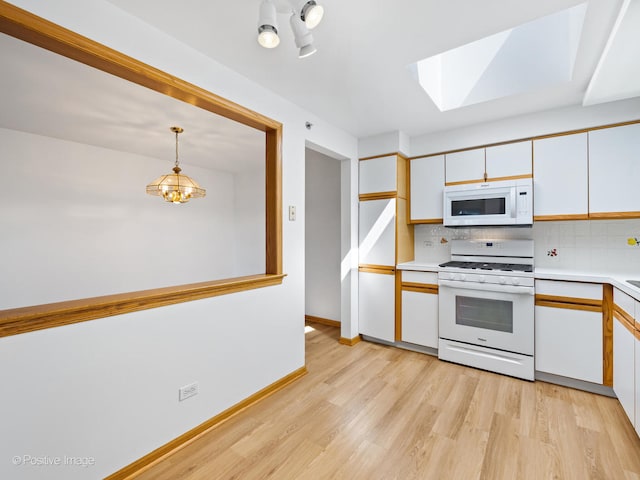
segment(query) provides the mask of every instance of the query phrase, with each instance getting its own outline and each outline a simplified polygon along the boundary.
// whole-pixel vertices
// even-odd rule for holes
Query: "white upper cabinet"
[[[588,158],[587,133],[580,133],[535,140],[533,144],[534,180],[534,217],[578,215],[587,216],[589,203],[588,196]]]
[[[520,177],[532,175],[532,141],[523,141],[496,146],[486,148],[486,171],[488,180],[499,180],[508,177]]]
[[[485,165],[485,148],[450,153],[445,155],[446,167],[446,183],[452,183],[474,181],[478,181],[484,179]]]
[[[410,160],[410,222],[428,221],[430,220],[442,222],[443,213],[443,190],[445,179],[445,174],[444,155],[427,157]]]
[[[363,201],[359,203],[359,264],[395,266],[396,262],[396,199],[383,199]]]
[[[362,194],[397,191],[397,155],[390,155],[388,156],[366,160],[359,161],[359,193]]]
[[[531,140],[502,145],[445,154],[446,162],[446,184],[462,182],[476,182],[485,180],[485,173],[487,181],[498,180],[513,177],[530,177],[532,173],[532,163]]]
[[[590,214],[626,212],[640,212],[640,196],[637,189],[640,184],[640,123],[618,127],[601,129],[589,132],[589,206]]]

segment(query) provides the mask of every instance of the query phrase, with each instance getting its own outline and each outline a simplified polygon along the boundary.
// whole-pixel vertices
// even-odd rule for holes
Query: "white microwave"
[[[445,226],[533,225],[533,184],[532,179],[522,179],[448,186],[444,187],[444,203],[443,222]]]

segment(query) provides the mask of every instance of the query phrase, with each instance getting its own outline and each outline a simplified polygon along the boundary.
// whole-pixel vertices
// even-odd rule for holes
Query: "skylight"
[[[550,85],[567,82],[571,80],[587,4],[582,4],[532,21],[422,60],[408,66],[441,112],[535,90]]]

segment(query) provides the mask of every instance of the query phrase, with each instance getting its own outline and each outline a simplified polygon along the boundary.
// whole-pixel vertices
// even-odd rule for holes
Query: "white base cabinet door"
[[[402,341],[433,348],[438,348],[438,294],[409,291],[402,291]]]
[[[623,325],[619,319],[614,318],[613,333],[613,389],[625,412],[631,423],[635,425],[635,391],[634,379],[635,360],[634,362],[635,339],[634,335]]]
[[[535,369],[539,371],[594,383],[603,384],[603,356],[602,313],[579,310],[541,306],[535,306]]]
[[[389,342],[395,342],[395,275],[364,272],[360,271],[359,276],[359,330],[361,334]]]
[[[635,429],[640,437],[640,339],[636,338],[635,341]],[[638,304],[635,309],[637,309],[640,307]],[[640,310],[635,310],[638,311],[640,314]]]

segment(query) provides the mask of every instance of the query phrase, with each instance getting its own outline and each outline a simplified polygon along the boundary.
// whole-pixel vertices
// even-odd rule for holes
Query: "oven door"
[[[445,280],[439,280],[439,334],[440,338],[529,355],[534,355],[534,287],[474,283]]]

